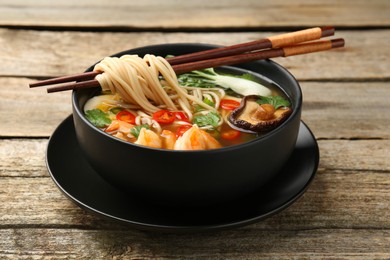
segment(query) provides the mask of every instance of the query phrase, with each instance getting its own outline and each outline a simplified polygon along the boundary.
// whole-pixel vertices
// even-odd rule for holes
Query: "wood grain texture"
[[[14,137],[49,136],[55,129],[66,117],[72,113],[71,102],[71,92],[64,92],[52,94],[47,94],[45,89],[41,88],[33,89],[29,89],[28,84],[32,80],[24,78],[11,78],[5,77],[0,79],[0,109],[0,117],[2,121],[0,125],[0,136],[7,137]]]
[[[361,0],[353,0],[339,1],[335,0],[319,1],[303,0],[288,2],[282,0],[264,1],[251,0],[247,1],[226,0],[220,1],[180,1],[170,0],[161,2],[157,0],[135,1],[115,1],[115,6],[110,2],[99,0],[89,0],[85,1],[69,0],[52,1],[48,0],[31,1],[25,0],[3,0],[0,9],[0,26],[69,27],[76,27],[134,29],[184,29],[213,29],[217,28],[227,29],[244,27],[253,28],[276,26],[282,27],[299,26],[324,25],[347,26],[390,26],[390,19],[388,12],[390,5],[388,1],[378,0],[367,1]]]
[[[388,128],[390,124],[390,117],[386,112],[390,107],[388,88],[389,84],[386,82],[356,82],[344,83],[340,82],[336,83],[328,82],[301,82],[303,97],[302,120],[307,123],[317,138],[348,138],[352,139],[375,138],[390,138],[390,132]]]
[[[83,259],[181,259],[203,258],[212,259],[278,259],[282,256],[286,259],[292,258],[307,259],[323,259],[328,257],[332,259],[363,259],[367,258],[382,259],[388,259],[390,255],[387,245],[390,241],[390,233],[387,229],[379,231],[342,229],[338,230],[320,230],[282,231],[278,232],[255,229],[243,229],[212,234],[183,235],[155,234],[143,233],[131,231],[102,231],[71,229],[66,230],[50,229],[26,229],[21,230],[9,229],[0,230],[0,248],[12,248],[12,250],[0,250],[0,257],[28,258]]]
[[[87,68],[106,56],[125,50],[148,45],[170,43],[205,43],[221,45],[229,45],[251,41],[278,34],[274,32],[198,33],[152,33],[148,32],[140,33],[109,33],[71,32],[67,31],[63,32],[19,30],[0,29],[0,39],[1,43],[0,54],[3,64],[0,68],[0,76],[53,77],[83,72]],[[386,30],[365,31],[363,38],[359,32],[351,31],[336,31],[336,36],[345,38],[346,47],[324,52],[284,58],[278,58],[272,59],[286,67],[298,80],[384,80],[390,78],[390,71],[386,68],[390,67],[390,49],[389,45],[390,35]]]

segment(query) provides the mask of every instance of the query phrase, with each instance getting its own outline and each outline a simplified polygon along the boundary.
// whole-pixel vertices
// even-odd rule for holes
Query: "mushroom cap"
[[[274,129],[284,122],[289,116],[292,112],[292,109],[289,107],[281,107],[275,110],[273,116],[269,119],[260,119],[253,115],[261,105],[256,102],[260,97],[255,95],[251,95],[243,98],[240,104],[240,106],[231,113],[228,118],[229,123],[240,130],[248,132],[265,133],[270,131]]]

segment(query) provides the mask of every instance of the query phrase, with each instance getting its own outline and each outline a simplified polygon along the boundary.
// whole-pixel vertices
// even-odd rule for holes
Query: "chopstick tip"
[[[332,26],[323,26],[325,27],[321,27],[321,32],[322,30],[321,35],[322,37],[333,36],[335,33],[335,28]]]
[[[33,82],[35,83],[30,83],[29,86],[29,88],[32,88],[40,86],[40,83],[39,85],[40,82]]]
[[[331,40],[332,48],[344,47],[345,45],[345,40],[343,38],[339,38],[337,39],[333,39]]]

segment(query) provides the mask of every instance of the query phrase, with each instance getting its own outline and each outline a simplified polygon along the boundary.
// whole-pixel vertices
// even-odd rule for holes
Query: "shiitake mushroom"
[[[238,108],[232,111],[227,120],[236,128],[246,131],[260,133],[264,133],[268,132],[277,127],[287,119],[292,112],[291,107],[283,106],[276,108],[271,104],[260,104],[257,102],[260,97],[255,95],[251,95],[243,98]]]

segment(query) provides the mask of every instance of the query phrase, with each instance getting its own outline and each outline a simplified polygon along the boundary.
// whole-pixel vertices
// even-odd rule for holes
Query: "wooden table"
[[[162,1],[152,0],[142,1],[0,0],[0,156],[0,258],[40,259],[45,258],[217,258],[273,258],[390,259],[390,113],[390,2],[385,0],[311,1],[285,1],[281,0],[259,1]],[[317,176],[305,194],[286,210],[261,222],[234,229],[216,232],[183,234],[170,234],[140,231],[87,213],[65,197],[50,178],[45,163],[46,144],[53,131],[71,112],[70,93],[47,94],[44,89],[28,89],[28,83],[44,78],[81,72],[102,57],[127,49],[146,45],[177,42],[200,42],[228,45],[252,40],[287,31],[330,24],[337,28],[337,36],[345,38],[347,47],[329,52],[296,57],[274,59],[292,72],[300,82],[304,93],[303,120],[315,134],[319,145],[321,157]]]

